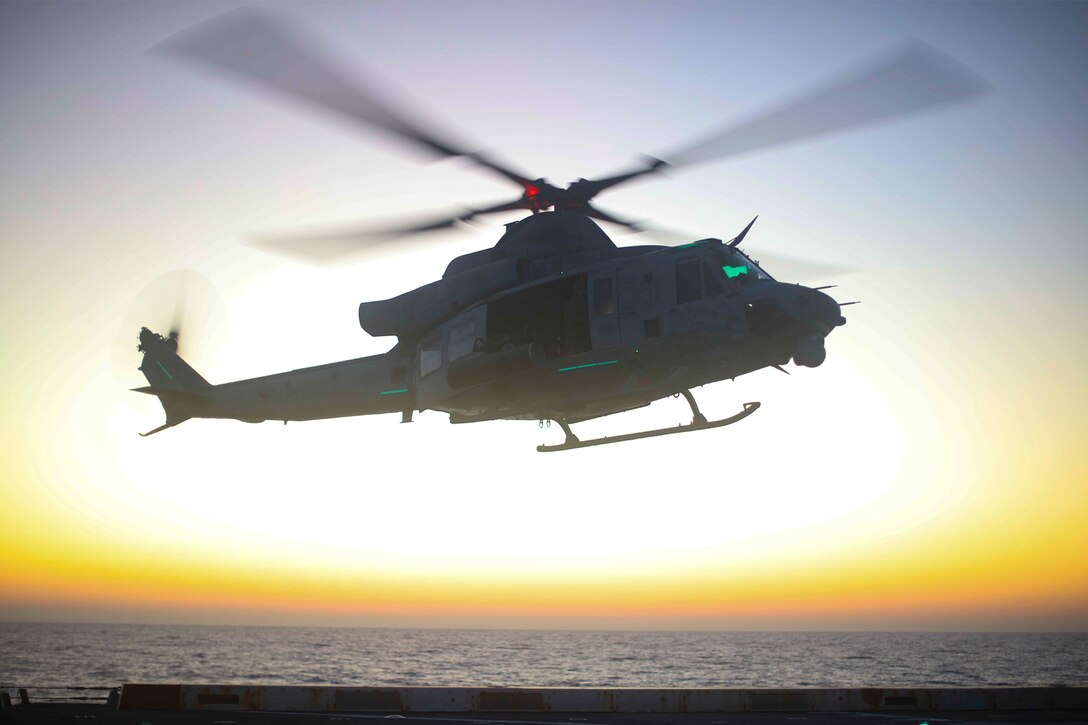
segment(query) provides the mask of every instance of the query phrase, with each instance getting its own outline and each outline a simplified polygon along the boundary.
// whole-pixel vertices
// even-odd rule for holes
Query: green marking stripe
[[[161,361],[156,361],[156,363],[160,368],[167,376],[171,380],[175,379],[166,367],[165,367]]]
[[[724,265],[722,268],[728,278],[735,278],[742,274],[747,274],[748,270],[747,265],[735,266]]]
[[[580,369],[614,364],[618,364],[618,360],[609,360],[611,361],[596,362],[562,368],[559,369],[559,372],[563,372]]]
[[[408,392],[408,389],[395,389],[393,390],[389,390],[380,392],[379,395],[388,395],[395,394],[404,393]]]

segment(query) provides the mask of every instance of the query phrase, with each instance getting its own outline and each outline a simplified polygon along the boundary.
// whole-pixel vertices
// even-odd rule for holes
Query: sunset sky
[[[983,75],[993,89],[980,99],[873,127],[696,167],[601,196],[601,207],[702,237],[730,238],[759,213],[745,244],[755,256],[789,255],[851,271],[798,281],[837,285],[849,322],[831,335],[823,367],[760,372],[694,391],[707,416],[722,417],[757,399],[762,410],[732,428],[550,455],[534,449],[563,435],[528,421],[451,426],[443,413],[423,412],[411,426],[387,415],[286,425],[195,420],[145,440],[136,435],[163,422],[157,400],[127,391],[140,385],[137,328],[168,325],[148,286],[173,269],[195,269],[218,293],[186,358],[213,384],[382,352],[394,341],[369,338],[357,325],[358,302],[390,297],[439,278],[451,257],[492,245],[515,213],[474,230],[420,238],[328,268],[274,256],[244,244],[249,235],[342,223],[386,223],[501,200],[510,189],[460,162],[429,163],[402,144],[146,52],[172,34],[240,5],[232,3],[0,3],[0,352],[5,380],[0,392],[0,620],[411,626],[705,629],[1088,630],[1088,87],[1088,3],[1037,3],[314,3],[269,5],[422,115],[558,185],[626,168],[640,153],[663,154],[727,122],[743,119],[918,38]],[[583,433],[601,435],[680,423],[690,417],[684,400],[668,399],[643,410],[583,425]],[[656,242],[606,229],[621,245]],[[790,281],[793,269],[769,265],[771,274]]]

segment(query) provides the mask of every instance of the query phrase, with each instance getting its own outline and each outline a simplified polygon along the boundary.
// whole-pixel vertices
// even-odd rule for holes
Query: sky
[[[762,111],[918,38],[959,59],[993,86],[981,99],[876,126],[695,167],[601,195],[601,207],[700,237],[730,238],[759,213],[745,246],[756,256],[792,255],[839,270],[802,283],[836,284],[849,321],[828,338],[828,361],[818,369],[766,370],[694,391],[707,417],[728,416],[752,399],[764,406],[741,424],[724,429],[544,456],[534,448],[562,434],[528,421],[450,426],[445,415],[381,416],[290,424],[195,420],[145,440],[136,435],[163,422],[157,401],[139,394],[137,327],[168,324],[153,300],[164,276],[194,269],[214,292],[185,339],[187,359],[213,384],[382,352],[394,341],[369,338],[357,325],[358,302],[390,297],[439,278],[451,257],[491,246],[513,214],[468,231],[419,238],[325,268],[273,255],[245,243],[252,235],[326,225],[386,222],[502,200],[511,189],[456,160],[433,163],[396,141],[146,52],[172,34],[241,5],[234,3],[7,3],[0,4],[0,349],[5,384],[0,391],[0,620],[303,625],[758,630],[1083,630],[1088,628],[1088,388],[1083,371],[1087,357],[1088,3],[549,3],[287,3],[265,6],[331,48],[346,67],[398,96],[422,118],[555,183],[606,174]],[[639,411],[583,424],[585,437],[677,424],[690,416],[682,400],[666,399]],[[609,229],[619,244],[654,243]],[[768,271],[790,280],[789,264]]]

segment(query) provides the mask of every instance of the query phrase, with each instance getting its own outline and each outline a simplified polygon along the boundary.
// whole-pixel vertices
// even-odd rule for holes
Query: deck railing
[[[28,706],[34,703],[50,704],[65,703],[99,703],[107,706],[116,707],[119,699],[120,687],[72,686],[39,686],[27,687],[0,685],[0,706],[4,709],[17,706]]]

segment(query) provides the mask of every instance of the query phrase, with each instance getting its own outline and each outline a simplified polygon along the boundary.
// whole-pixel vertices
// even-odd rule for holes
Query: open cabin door
[[[564,277],[527,288],[490,302],[487,311],[485,348],[489,350],[509,349],[534,342],[543,352],[545,359],[555,359],[588,352],[591,348],[587,275],[579,274]]]

